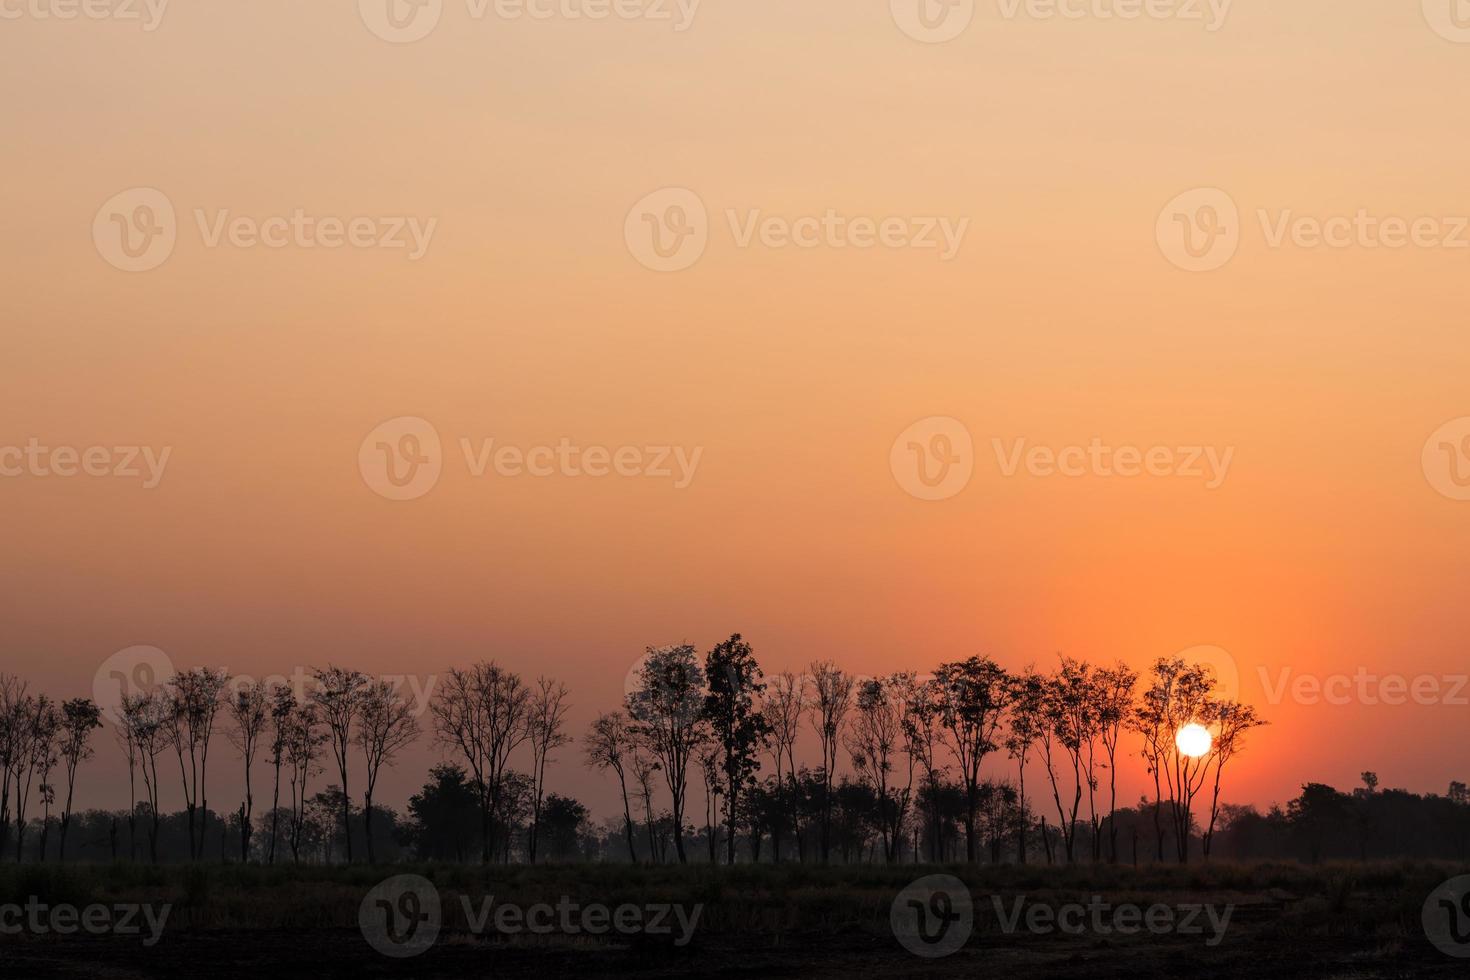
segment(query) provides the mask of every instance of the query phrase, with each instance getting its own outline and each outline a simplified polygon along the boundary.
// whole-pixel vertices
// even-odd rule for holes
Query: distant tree
[[[267,863],[274,865],[279,837],[279,824],[282,811],[280,807],[280,780],[282,768],[289,756],[298,705],[294,694],[288,686],[282,685],[275,689],[271,700],[269,721],[270,725],[269,758],[273,771],[273,790],[270,817],[270,830]]]
[[[60,754],[64,764],[67,789],[65,803],[59,826],[59,861],[65,862],[67,834],[72,820],[74,791],[77,771],[81,762],[95,754],[90,744],[92,732],[101,727],[100,710],[94,702],[85,698],[74,698],[63,703],[61,714]]]
[[[997,734],[1008,701],[1010,680],[1006,672],[990,658],[973,656],[963,661],[941,664],[935,674],[941,724],[948,738],[948,744],[958,763],[966,796],[966,855],[969,862],[977,860],[976,816],[980,801],[979,791],[983,759],[998,747]]]
[[[320,755],[328,737],[315,704],[309,702],[302,704],[295,704],[286,723],[285,757],[290,768],[291,816],[288,838],[294,862],[299,864],[308,825],[310,800],[307,794],[310,777],[321,772]]]
[[[190,860],[202,858],[208,812],[207,795],[207,762],[217,716],[228,680],[226,671],[207,668],[194,668],[175,675],[167,685],[167,711],[164,716],[166,734],[178,758],[188,821]],[[196,814],[200,819],[196,833]]]
[[[579,854],[579,841],[588,821],[588,810],[584,805],[573,799],[553,793],[546,798],[541,818],[547,852],[554,860],[566,860]]]
[[[465,770],[457,765],[442,762],[431,770],[429,782],[409,800],[408,809],[411,819],[409,834],[419,860],[443,860],[466,861],[480,826],[480,795],[478,789],[472,785]]]
[[[1046,737],[1047,727],[1046,719],[1047,681],[1030,666],[1011,678],[1011,691],[1009,696],[1008,733],[1004,743],[1010,758],[1017,760],[1018,790],[1018,811],[1021,816],[1015,827],[1019,863],[1025,865],[1028,859],[1028,826],[1025,787],[1025,774],[1030,752],[1038,742]]]
[[[60,741],[62,730],[62,716],[56,704],[48,701],[37,719],[37,730],[34,745],[34,768],[39,777],[38,794],[43,805],[38,852],[38,861],[45,863],[51,822],[51,808],[55,801],[56,794],[51,775],[60,758]]]
[[[230,740],[239,752],[242,763],[244,783],[244,796],[239,822],[241,862],[249,861],[253,808],[252,778],[253,763],[262,736],[270,717],[270,695],[264,684],[244,679],[235,689],[227,704],[232,724],[229,733]]]
[[[0,673],[0,856],[5,853],[10,827],[13,776],[18,768],[17,764],[22,754],[22,748],[28,736],[26,729],[28,706],[25,682],[15,675]]]
[[[16,862],[22,861],[25,833],[27,826],[26,813],[34,778],[39,764],[50,756],[57,722],[53,702],[45,695],[24,695],[16,706],[15,726],[18,734],[11,771],[11,778],[15,786],[16,804]]]
[[[670,791],[675,849],[680,863],[688,863],[684,845],[684,808],[691,754],[704,738],[702,715],[704,700],[704,677],[693,645],[649,647],[639,671],[636,689],[627,698],[627,709],[638,730],[658,760]]]
[[[1144,725],[1152,734],[1145,737],[1159,739],[1152,749],[1157,755],[1155,762],[1162,770],[1167,791],[1178,859],[1181,864],[1188,862],[1193,821],[1193,802],[1208,772],[1210,757],[1196,758],[1186,755],[1177,745],[1177,734],[1186,724],[1207,722],[1213,709],[1211,694],[1215,683],[1212,672],[1205,666],[1186,664],[1181,658],[1161,658],[1152,667],[1151,686],[1144,693],[1139,711]]]
[[[759,765],[759,753],[768,744],[773,727],[756,706],[756,700],[764,691],[763,675],[750,646],[738,633],[716,646],[706,656],[705,668],[708,690],[704,706],[704,714],[719,752],[719,763],[725,795],[725,817],[727,840],[727,864],[735,863],[736,835],[741,795],[754,784]]]
[[[461,754],[481,795],[483,862],[490,863],[497,839],[494,823],[503,809],[511,754],[529,735],[530,693],[519,676],[492,661],[478,663],[465,670],[450,668],[431,703],[438,742]]]
[[[852,704],[855,679],[831,661],[815,661],[809,667],[812,691],[808,703],[811,714],[811,724],[818,737],[822,756],[821,858],[824,864],[829,860],[832,804],[832,793],[838,750],[841,744],[846,716]]]
[[[653,799],[655,778],[661,767],[656,753],[634,724],[630,722],[630,730],[633,734],[632,751],[629,762],[630,769],[634,776],[641,800],[649,847],[649,863],[660,863],[663,858],[663,848],[659,845],[656,830],[657,817],[655,812]]]
[[[555,750],[569,743],[571,739],[564,731],[566,713],[570,706],[567,700],[568,691],[565,685],[541,676],[532,692],[528,720],[528,735],[533,757],[531,777],[533,793],[530,830],[528,842],[528,859],[533,865],[536,861],[537,846],[545,784],[545,774],[547,762]]]
[[[706,740],[698,745],[695,750],[695,756],[703,782],[705,810],[704,832],[709,861],[713,866],[717,861],[719,810],[719,802],[722,791],[719,768],[719,754],[717,746],[711,741]]]
[[[121,709],[123,724],[137,750],[150,818],[149,837],[150,861],[156,865],[159,860],[159,840],[161,813],[159,804],[160,778],[157,769],[157,758],[169,745],[167,717],[171,712],[167,693],[160,691],[130,695],[123,695]]]
[[[618,776],[624,812],[624,826],[630,861],[636,865],[638,859],[634,839],[634,829],[627,784],[627,770],[635,749],[634,736],[625,713],[620,711],[598,714],[583,739],[587,766],[602,771],[613,771]]]
[[[1138,673],[1119,661],[1114,667],[1100,670],[1096,674],[1097,708],[1096,727],[1104,747],[1109,778],[1109,807],[1107,821],[1110,863],[1118,863],[1117,796],[1117,766],[1118,750],[1122,732],[1132,716]]]
[[[897,673],[885,679],[863,681],[857,688],[856,709],[847,742],[855,773],[876,793],[877,825],[882,842],[885,862],[895,863],[912,790],[916,755],[909,747],[905,724],[914,696],[916,682],[913,673]],[[903,779],[894,778],[899,765],[904,771]]]
[[[1085,747],[1095,730],[1096,718],[1093,680],[1090,665],[1064,656],[1059,672],[1048,680],[1044,713],[1047,729],[1042,749],[1058,817],[1060,839],[1068,862],[1074,861],[1078,813],[1086,779],[1083,763]],[[1063,761],[1070,765],[1072,776],[1070,806],[1064,805],[1057,775]]]
[[[1245,735],[1252,729],[1266,724],[1253,707],[1235,701],[1211,702],[1206,709],[1205,718],[1215,729],[1210,756],[1206,763],[1213,762],[1215,774],[1208,826],[1202,837],[1202,852],[1205,858],[1209,858],[1220,808],[1221,781],[1224,767],[1244,746]],[[1371,794],[1377,784],[1377,776],[1371,772],[1362,774]]]
[[[783,829],[788,825],[795,827],[794,802],[794,789],[797,766],[795,754],[795,747],[805,706],[802,682],[793,672],[787,671],[774,676],[762,700],[762,713],[772,727],[770,744],[775,765],[775,786],[776,801],[781,810],[771,828],[772,838],[773,862],[780,863]],[[783,782],[783,759],[786,778]]]
[[[931,797],[922,809],[927,822],[925,830],[931,845],[930,860],[937,863],[941,859],[942,829],[939,823],[943,809],[938,796],[943,789],[946,767],[941,760],[939,751],[943,744],[942,719],[943,694],[937,679],[931,679],[916,685],[910,707],[905,720],[905,735],[907,743],[924,770],[923,788]]]
[[[379,680],[362,687],[358,708],[358,721],[353,739],[363,754],[365,762],[364,799],[364,831],[369,863],[377,862],[373,831],[374,795],[381,768],[385,765],[392,766],[397,755],[419,737],[420,729],[414,713],[413,704],[387,680]]]
[[[362,705],[364,692],[370,682],[364,673],[333,666],[313,671],[315,682],[308,696],[324,726],[341,782],[341,821],[347,863],[353,860],[352,837],[350,830],[350,798],[348,781],[349,753]]]

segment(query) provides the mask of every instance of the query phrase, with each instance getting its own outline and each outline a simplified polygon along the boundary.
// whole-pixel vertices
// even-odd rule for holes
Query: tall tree
[[[51,750],[50,740],[55,736],[52,724],[55,715],[53,702],[45,695],[24,695],[17,706],[16,722],[18,738],[10,773],[15,786],[16,814],[16,863],[22,860],[24,838],[27,824],[26,813],[37,765]]]
[[[294,693],[289,686],[283,685],[275,688],[271,699],[269,721],[270,726],[268,758],[273,770],[273,789],[270,815],[270,837],[268,846],[267,863],[274,865],[279,837],[280,803],[280,784],[282,767],[288,760],[293,731],[293,723],[298,706]]]
[[[365,758],[364,827],[369,864],[376,861],[373,831],[373,799],[380,771],[384,764],[392,766],[396,756],[419,736],[420,730],[412,702],[401,694],[390,681],[380,680],[363,688],[355,739]]]
[[[92,732],[101,727],[100,710],[94,702],[84,697],[67,700],[62,707],[60,752],[64,765],[67,788],[65,804],[59,826],[59,860],[64,863],[67,837],[71,821],[76,774],[81,762],[91,757],[94,751],[90,744]]]
[[[535,864],[545,786],[546,765],[552,753],[569,742],[570,738],[564,731],[566,713],[570,706],[567,700],[568,691],[565,685],[543,676],[538,678],[536,688],[532,691],[528,721],[528,738],[532,751],[532,812],[528,843],[528,858],[530,863]]]
[[[1196,664],[1188,664],[1180,658],[1160,658],[1152,668],[1149,687],[1143,694],[1139,711],[1144,725],[1157,733],[1158,743],[1154,748],[1158,755],[1157,764],[1162,771],[1167,792],[1178,860],[1182,864],[1188,862],[1193,821],[1193,802],[1208,772],[1209,758],[1188,755],[1178,744],[1178,734],[1187,724],[1207,722],[1214,708],[1211,696],[1216,681],[1210,668]]]
[[[1067,861],[1074,861],[1079,810],[1086,780],[1083,761],[1085,749],[1095,730],[1095,687],[1090,666],[1075,659],[1064,657],[1058,673],[1048,680],[1045,704],[1046,737],[1042,741],[1043,754],[1058,814],[1059,832]],[[1057,772],[1063,759],[1070,765],[1072,775],[1070,807],[1063,804]]]
[[[774,676],[763,699],[761,711],[771,725],[771,744],[775,767],[775,789],[778,805],[778,818],[772,825],[773,863],[780,863],[783,831],[787,825],[797,832],[795,801],[796,771],[795,748],[805,707],[802,681],[793,672],[785,671]],[[783,783],[783,758],[787,777]],[[802,840],[797,833],[797,843],[800,850]]]
[[[285,756],[290,767],[291,817],[288,839],[294,862],[299,864],[304,831],[306,827],[310,802],[307,795],[310,777],[321,772],[320,752],[328,737],[314,703],[294,703],[294,697],[290,715],[285,721]]]
[[[626,707],[638,730],[658,760],[670,792],[675,848],[680,863],[688,863],[683,839],[685,802],[691,753],[704,739],[702,720],[705,680],[692,644],[648,648],[637,678],[637,688],[628,695]]]
[[[1117,755],[1122,732],[1133,713],[1135,690],[1138,679],[1138,673],[1119,661],[1111,668],[1100,670],[1097,675],[1097,728],[1106,753],[1106,763],[1109,774],[1109,808],[1107,822],[1110,864],[1118,862],[1117,792]]]
[[[821,857],[824,864],[829,860],[831,841],[832,791],[835,775],[838,749],[840,745],[846,717],[852,703],[855,679],[830,661],[812,662],[809,669],[812,691],[809,702],[812,726],[818,737],[822,755],[821,780],[822,790]]]
[[[1047,681],[1031,666],[1012,678],[1008,713],[1009,727],[1005,743],[1009,756],[1017,761],[1018,792],[1016,828],[1018,860],[1023,866],[1028,861],[1028,813],[1025,786],[1026,769],[1031,749],[1046,736],[1045,714],[1047,690]]]
[[[1221,781],[1225,765],[1243,749],[1246,734],[1252,729],[1266,724],[1253,707],[1232,700],[1214,702],[1209,709],[1208,722],[1215,728],[1210,761],[1213,761],[1215,773],[1208,825],[1202,839],[1202,854],[1209,859],[1220,808]],[[1362,774],[1369,797],[1373,794],[1379,779],[1373,772],[1366,772]]]
[[[705,672],[708,689],[704,707],[704,714],[719,754],[719,764],[725,796],[725,819],[727,834],[727,864],[735,864],[737,822],[742,793],[754,784],[759,765],[759,754],[772,735],[772,726],[756,705],[756,698],[765,691],[763,675],[750,646],[738,633],[710,650],[706,657]]]
[[[625,713],[621,710],[599,714],[594,720],[583,740],[587,766],[598,770],[614,772],[618,777],[624,810],[626,839],[630,862],[636,864],[638,860],[634,837],[634,829],[627,783],[627,770],[631,755],[635,752],[634,738]]]
[[[159,860],[159,834],[161,825],[160,796],[160,779],[157,760],[170,744],[169,717],[173,711],[168,694],[162,689],[156,691],[123,696],[121,706],[122,722],[137,752],[149,810],[150,823],[148,832],[150,861],[156,865]]]
[[[511,754],[529,735],[530,693],[519,676],[492,661],[478,663],[466,670],[451,668],[431,702],[437,740],[463,755],[481,797],[483,862],[490,863],[496,838],[494,825],[501,811]]]
[[[202,855],[208,811],[207,798],[207,762],[217,716],[228,680],[226,671],[207,668],[194,668],[175,675],[168,683],[168,711],[165,716],[166,732],[178,758],[187,814],[190,858],[197,861]],[[196,833],[196,815],[200,817]]]
[[[325,728],[330,746],[341,782],[341,821],[347,863],[353,862],[353,852],[350,828],[350,797],[348,781],[349,765],[349,751],[368,678],[361,672],[329,665],[326,669],[316,669],[313,673],[315,683],[308,696]]]
[[[973,863],[977,858],[976,817],[980,802],[981,772],[984,758],[998,747],[997,735],[1010,692],[1010,679],[1006,672],[989,657],[972,656],[963,661],[941,664],[935,674],[941,720],[949,746],[959,766],[966,796],[966,859]]]
[[[229,737],[241,755],[244,781],[244,798],[240,815],[240,842],[242,863],[249,861],[253,814],[252,772],[254,759],[270,716],[270,694],[264,685],[258,682],[245,680],[235,689],[233,697],[227,701],[232,724]]]
[[[876,797],[878,829],[882,840],[885,862],[895,862],[912,787],[916,753],[910,749],[905,724],[913,699],[915,679],[912,673],[898,673],[884,679],[872,679],[860,683],[857,688],[856,711],[847,742],[854,769],[860,780],[870,787]],[[894,778],[895,768],[902,763],[907,776],[901,783]]]
[[[60,758],[60,741],[62,729],[62,715],[56,704],[49,701],[38,717],[34,750],[34,768],[39,778],[38,794],[43,807],[41,822],[38,856],[39,861],[44,863],[48,850],[49,835],[51,824],[51,808],[55,801],[56,793],[51,775]]]
[[[0,856],[5,853],[9,837],[13,779],[27,737],[28,711],[27,684],[18,677],[10,674],[0,674]]]

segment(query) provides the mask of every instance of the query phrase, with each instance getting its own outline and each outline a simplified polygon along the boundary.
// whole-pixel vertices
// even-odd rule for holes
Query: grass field
[[[1369,863],[1308,867],[1294,864],[1029,867],[708,866],[636,868],[618,865],[345,867],[171,866],[0,866],[0,906],[130,906],[170,907],[153,944],[143,916],[141,935],[29,928],[0,936],[0,975],[23,977],[267,977],[277,973],[367,977],[594,976],[1002,976],[1012,980],[1040,977],[1341,978],[1465,976],[1465,962],[1442,953],[1426,938],[1420,915],[1426,899],[1443,881],[1470,869],[1427,863]],[[972,927],[950,955],[932,958],[912,952],[896,937],[891,915],[896,899],[916,878],[944,873],[961,879],[972,898]],[[383,955],[367,939],[359,914],[375,885],[400,874],[424,878],[438,903],[433,941],[409,958]],[[668,914],[661,933],[648,912],[635,929],[596,935],[559,927],[533,932],[525,924],[526,909],[551,905],[538,926],[568,907],[574,923],[600,924],[577,916],[590,905],[647,910],[679,904],[690,929]],[[392,908],[408,916],[422,907],[390,897]],[[510,920],[495,920],[510,905]]]

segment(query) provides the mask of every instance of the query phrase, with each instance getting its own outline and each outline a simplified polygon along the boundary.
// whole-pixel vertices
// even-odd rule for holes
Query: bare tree
[[[186,806],[191,860],[198,860],[202,855],[208,811],[206,786],[208,755],[217,716],[228,680],[226,671],[207,668],[195,668],[175,675],[168,683],[168,711],[165,716],[166,732],[178,758]],[[196,815],[201,817],[196,834]]]
[[[1064,657],[1058,674],[1048,680],[1045,703],[1046,736],[1042,741],[1043,754],[1058,814],[1059,831],[1068,863],[1074,860],[1078,813],[1084,788],[1083,756],[1084,748],[1094,729],[1095,717],[1091,668],[1085,663]],[[1057,773],[1062,759],[1058,757],[1057,749],[1071,767],[1073,795],[1069,807],[1063,805]]]
[[[93,730],[101,727],[100,710],[89,698],[75,698],[64,703],[61,714],[61,733],[60,752],[64,764],[67,787],[66,799],[59,827],[59,860],[64,862],[67,836],[71,821],[76,774],[81,762],[94,755],[90,743]]]
[[[940,859],[941,831],[939,798],[942,780],[946,767],[941,761],[939,751],[943,743],[941,725],[943,696],[937,680],[930,679],[916,684],[905,722],[905,737],[909,748],[925,771],[925,779],[931,795],[929,811],[932,822],[929,828],[931,861],[938,863]],[[915,850],[917,858],[917,840]]]
[[[1139,714],[1140,724],[1152,734],[1153,743],[1144,751],[1157,753],[1154,763],[1161,771],[1170,806],[1171,821],[1179,863],[1187,863],[1193,826],[1193,802],[1207,774],[1210,758],[1188,755],[1178,744],[1178,734],[1187,724],[1207,722],[1215,708],[1210,696],[1214,686],[1214,676],[1206,666],[1187,664],[1178,657],[1157,660],[1151,671],[1151,685],[1143,694]]]
[[[1113,668],[1100,670],[1097,674],[1097,728],[1105,750],[1109,775],[1109,810],[1107,820],[1110,863],[1118,863],[1118,829],[1116,823],[1117,797],[1117,754],[1122,731],[1132,715],[1138,673],[1119,661]]]
[[[649,845],[649,863],[661,863],[664,856],[655,835],[655,812],[653,800],[655,776],[660,770],[660,765],[654,752],[635,724],[630,721],[629,729],[632,734],[632,752],[630,758],[630,767],[636,781],[643,806],[644,819]]]
[[[246,680],[238,686],[228,704],[232,725],[229,736],[242,758],[245,794],[240,813],[240,842],[242,863],[248,862],[252,832],[253,806],[252,778],[253,762],[270,717],[270,693],[262,683]]]
[[[529,735],[530,693],[518,675],[504,669],[492,661],[475,664],[467,670],[451,668],[431,703],[437,739],[444,745],[462,754],[476,782],[481,798],[483,862],[490,863],[493,847],[496,815],[500,813],[503,792],[511,754]]]
[[[704,697],[704,676],[693,645],[649,647],[639,672],[638,687],[627,698],[627,709],[639,732],[658,759],[670,792],[675,848],[680,863],[688,863],[683,840],[683,822],[690,755],[704,739],[702,720]]]
[[[285,756],[291,769],[290,780],[292,816],[288,839],[294,862],[299,863],[302,838],[308,814],[307,787],[311,776],[323,771],[319,761],[321,749],[328,737],[315,704],[309,703],[293,705],[290,716],[286,720]]]
[[[412,702],[406,698],[388,681],[380,680],[363,689],[355,741],[365,756],[364,825],[369,863],[375,863],[375,848],[373,838],[373,798],[380,770],[385,763],[391,767],[397,754],[414,741],[421,734]]]
[[[123,695],[121,707],[122,723],[130,740],[136,748],[149,809],[150,823],[148,835],[150,859],[156,865],[159,859],[158,844],[161,816],[159,801],[160,787],[157,760],[170,744],[168,718],[172,711],[166,691],[161,690],[145,694]]]
[[[1029,755],[1033,747],[1046,736],[1045,714],[1047,682],[1033,667],[1027,667],[1023,672],[1012,677],[1008,711],[1009,731],[1005,744],[1009,756],[1017,761],[1018,783],[1018,796],[1016,829],[1019,864],[1027,864],[1027,846],[1028,816],[1025,787],[1025,776]]]
[[[630,861],[636,865],[637,859],[627,782],[627,767],[636,751],[633,735],[626,714],[620,710],[597,715],[583,739],[587,766],[598,770],[615,772],[619,781],[625,817],[625,830]]]
[[[775,763],[776,789],[785,804],[781,809],[789,820],[799,848],[801,843],[796,820],[796,766],[795,747],[805,706],[802,681],[793,672],[786,671],[773,676],[762,701],[762,713],[771,726],[771,745]],[[782,823],[778,820],[772,827],[773,849],[773,861],[779,863],[781,856]],[[787,781],[783,783],[783,757],[785,762]]]
[[[536,860],[538,837],[545,785],[545,769],[552,752],[570,742],[570,738],[564,731],[565,715],[570,706],[566,700],[568,691],[565,685],[543,676],[538,678],[536,687],[532,693],[528,718],[528,735],[533,757],[532,768],[532,816],[528,842],[528,859],[533,865]]]
[[[60,741],[62,726],[62,717],[56,703],[43,699],[46,703],[37,716],[37,727],[33,751],[33,766],[39,778],[38,795],[43,806],[38,853],[38,860],[44,864],[48,848],[51,810],[56,794],[51,775],[60,758]]]
[[[831,814],[833,802],[833,787],[837,758],[846,716],[852,704],[855,679],[830,661],[816,661],[809,666],[812,692],[809,704],[811,712],[811,724],[819,740],[822,756],[822,783],[823,787],[821,841],[821,856],[824,864],[829,860],[831,839]]]
[[[12,674],[0,674],[0,855],[4,854],[9,837],[13,779],[22,752],[28,719],[27,684]]]
[[[280,792],[280,781],[282,766],[288,759],[297,704],[294,694],[288,686],[283,685],[274,689],[270,709],[270,729],[269,760],[274,772],[272,804],[270,814],[271,825],[267,860],[269,864],[274,864],[279,836]]]
[[[898,673],[885,679],[864,681],[858,686],[856,701],[857,708],[847,741],[855,772],[874,792],[878,805],[878,820],[885,861],[895,862],[911,792],[916,754],[908,749],[905,721],[909,713],[915,687],[914,674]],[[906,777],[901,788],[893,779],[897,756],[905,760]]]
[[[977,858],[977,837],[976,816],[980,801],[981,771],[985,757],[998,747],[996,739],[1010,691],[1010,679],[1004,670],[990,658],[973,656],[963,661],[941,664],[936,672],[936,690],[939,696],[940,719],[950,748],[958,763],[966,794],[966,843],[967,861],[974,863]]]
[[[1244,746],[1245,735],[1252,729],[1267,724],[1252,707],[1233,700],[1212,703],[1207,721],[1215,727],[1211,756],[1215,769],[1215,773],[1208,826],[1202,838],[1202,852],[1205,859],[1209,858],[1220,808],[1220,793],[1223,768]],[[1370,796],[1377,786],[1378,778],[1375,773],[1365,772],[1363,778]]]
[[[48,731],[49,722],[54,712],[53,702],[44,695],[23,695],[16,707],[16,719],[17,740],[12,761],[11,776],[15,786],[16,816],[16,862],[21,862],[26,825],[26,813],[38,761],[46,755],[53,732]]]
[[[350,826],[350,796],[348,783],[349,749],[368,678],[361,672],[328,665],[327,669],[316,669],[313,673],[315,683],[308,697],[325,727],[341,783],[341,821],[347,863],[353,860],[352,840]]]

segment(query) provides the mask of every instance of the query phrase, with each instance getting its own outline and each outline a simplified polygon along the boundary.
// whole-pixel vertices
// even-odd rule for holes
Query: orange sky
[[[1466,670],[1462,647],[1470,505],[1435,491],[1420,457],[1431,432],[1470,413],[1469,248],[1271,247],[1258,215],[1470,215],[1470,140],[1453,105],[1470,80],[1470,49],[1432,31],[1418,5],[1237,0],[1218,32],[1181,19],[1037,19],[982,0],[970,28],[944,45],[906,37],[885,4],[705,0],[686,32],[656,21],[478,18],[447,0],[438,29],[412,45],[376,38],[350,1],[169,5],[154,32],[131,22],[39,19],[29,0],[0,25],[0,212],[0,444],[172,447],[162,482],[24,474],[1,479],[3,667],[58,695],[85,694],[102,659],[130,644],[156,644],[177,660],[263,673],[332,660],[376,672],[426,672],[486,656],[569,681],[577,727],[618,700],[624,675],[645,644],[747,635],[770,670],[826,656],[869,674],[988,651],[1009,667],[1071,655],[1136,664],[1203,643],[1228,649],[1271,726],[1254,736],[1226,796],[1266,804],[1312,779],[1348,786],[1369,767],[1388,785],[1439,792],[1470,768],[1454,741],[1470,705],[1268,704],[1258,673],[1452,675]],[[658,478],[472,477],[459,439],[499,444],[699,447],[700,463],[687,489]],[[263,218],[302,210],[316,216],[435,219],[429,250],[209,247],[194,212]],[[1232,464],[1218,489],[1189,478],[1004,475],[991,441],[1057,447],[1108,445],[1232,447]],[[969,219],[961,250],[741,247],[725,214]],[[429,420],[445,443],[441,480],[419,500],[387,501],[363,482],[358,448],[375,425],[405,415]],[[690,269],[655,273],[630,254],[623,231],[634,202],[666,186],[692,189],[709,210],[708,249]],[[1173,266],[1155,238],[1161,209],[1181,191],[1222,188],[1240,209],[1238,253],[1220,269],[1192,274]],[[91,235],[99,207],[131,187],[158,188],[177,210],[177,247],[155,270],[128,274],[109,264]],[[898,433],[933,415],[959,419],[974,439],[973,478],[958,495],[930,503],[906,494],[889,465]],[[567,756],[558,780],[601,806],[612,802]],[[420,780],[416,763],[387,786],[395,804]]]

